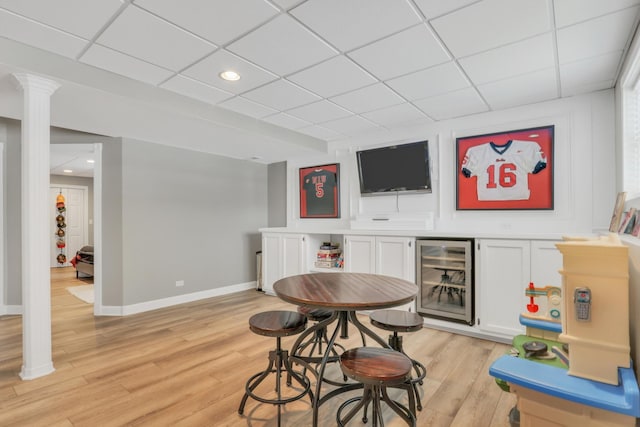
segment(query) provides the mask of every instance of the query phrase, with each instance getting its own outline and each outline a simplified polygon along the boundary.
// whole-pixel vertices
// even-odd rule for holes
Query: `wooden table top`
[[[413,300],[417,294],[418,288],[416,284],[402,279],[382,275],[359,273],[313,273],[287,277],[274,282],[274,290],[277,296],[283,300],[298,305],[305,305],[343,311],[370,310],[393,307],[407,303]]]

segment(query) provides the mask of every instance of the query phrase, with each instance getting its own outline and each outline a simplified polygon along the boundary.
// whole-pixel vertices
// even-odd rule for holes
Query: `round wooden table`
[[[317,381],[313,404],[313,426],[318,427],[318,407],[330,398],[347,391],[362,388],[362,384],[345,384],[321,397],[321,387],[324,380],[324,372],[339,331],[342,331],[341,337],[346,337],[349,323],[353,324],[364,338],[366,334],[383,347],[390,347],[386,341],[364,325],[357,319],[356,311],[384,309],[402,305],[412,301],[419,291],[416,284],[402,279],[381,275],[361,273],[312,273],[286,277],[275,282],[273,288],[278,297],[287,302],[297,305],[333,310],[333,316],[310,327],[298,337],[290,353],[293,360],[304,365],[316,375]],[[320,360],[301,356],[297,352],[302,342],[311,334],[337,320],[338,323]],[[314,369],[309,362],[319,362],[319,369]]]

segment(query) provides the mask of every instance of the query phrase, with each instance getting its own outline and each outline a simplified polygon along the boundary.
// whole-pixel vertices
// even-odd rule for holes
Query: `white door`
[[[476,289],[479,299],[478,313],[479,321],[479,327],[483,330],[499,333],[511,337],[523,333],[525,328],[519,323],[519,316],[526,307],[526,301],[525,291],[530,279],[530,241],[482,239],[478,241],[479,247],[476,257],[479,269],[479,285]]]
[[[87,217],[87,197],[88,189],[85,187],[68,187],[52,186],[50,190],[51,222],[51,267],[58,267],[69,266],[71,258],[75,255],[78,250],[87,243],[88,218]],[[62,213],[66,227],[63,229],[65,234],[62,238],[65,243],[65,247],[61,249],[57,247],[58,236],[56,233],[58,229],[56,218],[59,214],[56,204],[56,199],[59,194],[63,195],[65,199],[65,205],[66,211]],[[62,252],[66,257],[66,262],[63,264],[58,263],[57,256]]]

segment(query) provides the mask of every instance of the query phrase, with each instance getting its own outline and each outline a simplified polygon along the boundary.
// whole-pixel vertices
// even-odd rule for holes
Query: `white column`
[[[54,371],[52,359],[50,269],[49,263],[50,227],[49,185],[50,131],[50,97],[59,86],[57,82],[33,75],[18,73],[14,75],[24,93],[24,106],[21,126],[22,146],[21,174],[22,201],[21,206],[22,228],[22,295],[23,317],[23,363],[20,375],[25,381],[49,374]]]

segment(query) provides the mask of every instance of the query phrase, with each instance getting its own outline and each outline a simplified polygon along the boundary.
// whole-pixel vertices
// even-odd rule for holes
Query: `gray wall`
[[[268,227],[286,227],[286,210],[287,172],[287,162],[272,163],[268,167]]]
[[[102,303],[106,306],[120,306],[255,281],[255,252],[261,249],[259,228],[268,226],[268,166],[260,164],[132,140],[105,137],[52,128],[51,142],[103,143],[102,157],[103,287]],[[7,305],[21,304],[20,121],[0,118],[6,140],[5,205]],[[185,287],[175,287],[176,280],[185,280]]]
[[[103,145],[102,156],[102,247],[95,250],[102,250],[102,305],[107,306],[119,306],[123,305],[124,285],[123,273],[122,204],[122,139],[115,139]]]
[[[123,306],[183,294],[254,281],[256,277],[255,266],[255,253],[262,246],[258,229],[267,226],[267,166],[250,162],[190,151],[128,139],[122,142],[122,250]],[[177,280],[184,280],[184,287],[176,287]],[[103,204],[108,205],[110,199],[105,196]]]
[[[50,184],[53,185],[66,186],[64,185],[83,186],[88,187],[88,207],[87,218],[89,222],[88,229],[88,234],[86,244],[93,245],[94,241],[93,221],[94,217],[94,201],[93,178],[58,175],[50,175]]]
[[[21,148],[20,144],[21,138],[21,130],[19,121],[4,119],[0,119],[0,123],[6,126],[6,134],[5,161],[6,171],[4,176],[5,194],[4,208],[5,212],[5,227],[6,245],[5,249],[6,287],[6,305],[20,305],[22,300],[21,291],[21,282],[22,278],[21,271],[21,195]]]

